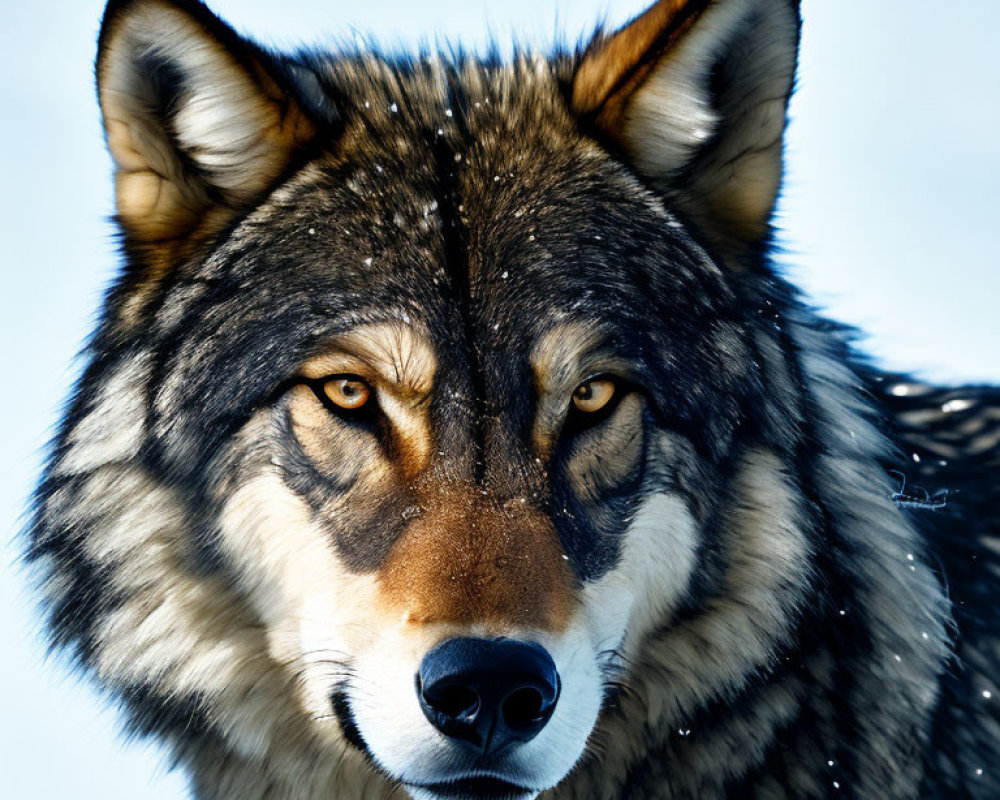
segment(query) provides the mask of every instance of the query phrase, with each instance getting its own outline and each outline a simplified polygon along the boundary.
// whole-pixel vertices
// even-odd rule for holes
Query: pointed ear
[[[97,64],[98,89],[108,145],[115,163],[117,211],[127,240],[155,269],[164,270],[257,201],[314,135],[315,128],[283,85],[279,65],[260,48],[244,40],[196,0],[110,0],[103,20]]]
[[[721,254],[738,265],[766,239],[781,179],[782,147],[788,101],[793,86],[800,26],[797,0],[662,0],[613,35],[598,35],[582,55],[572,84],[572,107],[622,150],[635,169],[665,194],[698,225]]]

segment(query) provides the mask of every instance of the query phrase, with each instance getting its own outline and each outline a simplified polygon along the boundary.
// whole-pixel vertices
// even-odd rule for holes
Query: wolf
[[[781,184],[783,135],[796,66],[801,11],[794,0],[661,0],[617,31],[600,30],[584,48],[496,60],[451,53],[388,57],[372,51],[275,53],[240,36],[197,0],[110,0],[99,37],[98,90],[114,176],[124,269],[111,288],[34,501],[26,548],[45,603],[53,645],[71,653],[123,708],[131,732],[163,741],[201,800],[322,800],[411,796],[417,800],[841,798],[999,798],[1000,391],[987,386],[946,389],[878,370],[855,351],[851,332],[810,309],[771,264],[772,212]]]

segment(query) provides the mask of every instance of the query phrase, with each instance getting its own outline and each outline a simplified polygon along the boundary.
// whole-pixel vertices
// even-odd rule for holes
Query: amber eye
[[[615,395],[616,387],[614,381],[604,378],[595,378],[580,384],[573,393],[572,400],[574,407],[582,412],[589,413],[597,412],[605,408]]]
[[[347,375],[335,377],[324,382],[322,389],[324,394],[329,401],[341,409],[350,410],[360,409],[369,401],[371,394],[371,388],[365,381],[356,376]]]

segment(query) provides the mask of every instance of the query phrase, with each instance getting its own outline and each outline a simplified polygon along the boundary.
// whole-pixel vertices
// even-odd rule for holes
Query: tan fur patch
[[[303,367],[303,374],[313,379],[344,372],[355,373],[367,378],[373,378],[392,386],[392,391],[402,399],[418,402],[424,401],[432,389],[437,363],[433,348],[427,338],[410,325],[398,321],[360,326],[338,337],[327,345],[322,352],[308,361]]]
[[[507,630],[525,626],[557,633],[565,629],[575,606],[572,574],[553,526],[547,516],[517,500],[500,506],[471,487],[441,487],[439,491],[431,490],[423,511],[396,545],[379,574],[379,601],[392,617],[420,625],[445,622],[456,624],[487,624]]]

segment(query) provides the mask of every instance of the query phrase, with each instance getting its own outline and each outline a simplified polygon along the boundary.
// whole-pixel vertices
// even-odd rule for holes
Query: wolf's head
[[[684,722],[771,661],[790,631],[810,567],[804,496],[787,471],[802,446],[792,344],[781,327],[782,290],[762,263],[781,172],[782,137],[796,58],[799,13],[793,0],[664,0],[615,34],[599,35],[577,56],[519,57],[510,65],[432,58],[388,61],[374,55],[278,57],[243,39],[194,0],[112,0],[101,33],[98,78],[127,266],[111,293],[86,372],[39,497],[33,554],[46,563],[54,629],[126,701],[139,728],[167,736],[207,797],[346,797],[388,778],[420,797],[530,797],[561,782],[586,753],[602,753],[602,730]]]

